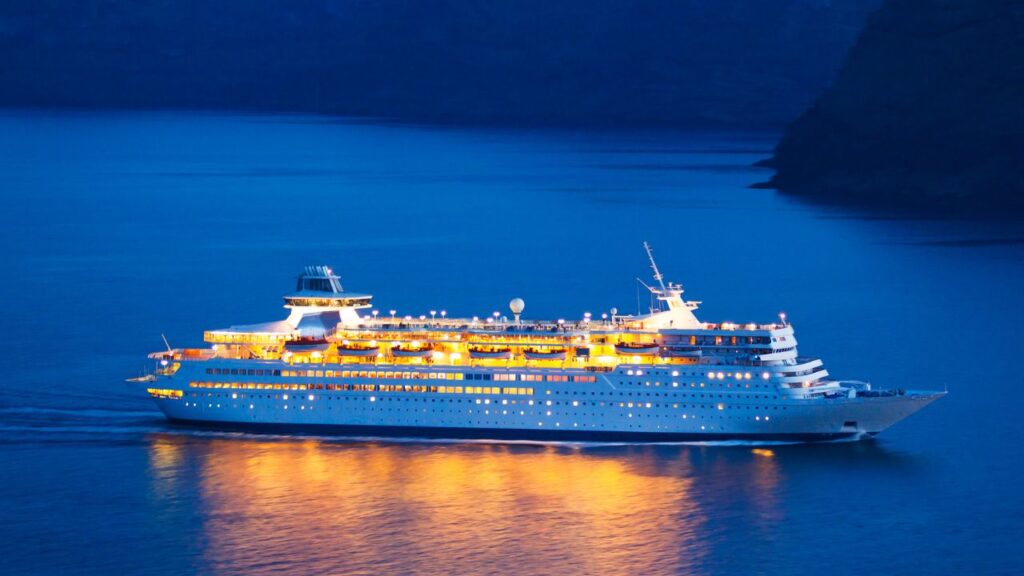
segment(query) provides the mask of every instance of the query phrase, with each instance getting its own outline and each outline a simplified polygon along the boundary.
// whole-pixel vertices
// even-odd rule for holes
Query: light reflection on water
[[[150,437],[149,451],[154,494],[168,499],[182,490],[180,470],[193,469],[205,512],[200,537],[205,541],[204,562],[219,572],[270,573],[288,567],[314,573],[475,573],[483,572],[625,574],[641,569],[667,573],[689,573],[703,564],[709,551],[707,514],[745,501],[755,506],[747,512],[753,529],[766,528],[780,517],[775,491],[781,478],[776,461],[740,448],[726,458],[710,457],[697,448],[673,447],[564,448],[553,446],[363,444],[322,441],[265,441],[258,439],[215,439],[202,442],[166,433]]]

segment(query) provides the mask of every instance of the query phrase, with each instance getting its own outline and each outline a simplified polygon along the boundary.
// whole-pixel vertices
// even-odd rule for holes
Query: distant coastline
[[[854,0],[842,3],[799,0],[749,4],[739,11],[721,3],[582,1],[559,2],[469,3],[448,0],[408,3],[392,0],[364,3],[270,0],[243,2],[185,0],[164,5],[127,2],[73,3],[44,0],[0,7],[0,106],[289,112],[395,119],[399,121],[452,125],[602,127],[780,127],[798,115],[831,81],[869,13],[881,0]]]

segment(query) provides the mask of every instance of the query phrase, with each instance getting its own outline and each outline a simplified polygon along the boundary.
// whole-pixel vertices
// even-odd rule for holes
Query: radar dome
[[[613,316],[617,315],[618,311],[617,308],[611,308],[610,312]]]
[[[513,298],[509,303],[509,307],[513,314],[517,315],[521,314],[525,307],[525,303],[523,299],[519,298]]]

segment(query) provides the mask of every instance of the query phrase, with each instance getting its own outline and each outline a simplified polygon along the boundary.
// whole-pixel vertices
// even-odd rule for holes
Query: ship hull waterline
[[[475,440],[500,442],[517,441],[578,442],[676,443],[741,441],[756,442],[812,443],[845,440],[868,440],[944,395],[944,392],[911,392],[901,396],[865,400],[847,417],[854,418],[865,409],[879,415],[879,404],[886,404],[885,418],[851,429],[824,422],[819,429],[809,425],[805,430],[768,431],[760,432],[745,430],[726,431],[656,430],[635,431],[616,429],[591,430],[560,427],[549,422],[547,427],[531,428],[520,427],[454,426],[420,423],[413,425],[385,421],[357,423],[307,419],[313,415],[307,412],[305,421],[296,421],[294,416],[277,421],[239,411],[231,416],[222,413],[194,415],[180,409],[181,403],[177,400],[162,400],[157,403],[171,424],[182,428],[284,435],[290,434],[345,437],[416,438],[434,440]]]

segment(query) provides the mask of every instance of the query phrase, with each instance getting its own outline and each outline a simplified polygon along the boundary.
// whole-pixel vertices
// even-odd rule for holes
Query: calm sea
[[[3,197],[0,362],[0,572],[12,574],[827,574],[1018,573],[1024,564],[1023,457],[1024,230],[1019,225],[890,217],[813,206],[746,186],[768,175],[749,166],[769,152],[773,134],[599,134],[435,129],[310,118],[195,114],[54,114],[0,113],[0,193]],[[373,293],[380,309],[415,315],[445,308],[451,315],[488,315],[516,296],[526,300],[525,317],[566,317],[648,306],[635,278],[649,279],[641,241],[652,242],[662,270],[702,304],[698,317],[719,321],[770,321],[783,310],[796,327],[802,353],[823,356],[832,374],[895,387],[949,389],[949,396],[883,434],[875,442],[792,446],[664,446],[451,443],[205,433],[171,428],[141,393],[123,381],[147,367],[146,352],[162,349],[161,332],[176,346],[200,344],[202,329],[282,318],[281,299],[304,264],[330,264],[348,289]]]

